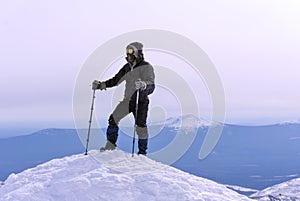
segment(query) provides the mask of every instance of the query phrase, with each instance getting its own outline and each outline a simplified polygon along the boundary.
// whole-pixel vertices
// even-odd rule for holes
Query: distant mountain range
[[[256,189],[263,189],[270,186],[296,178],[300,177],[300,124],[296,123],[289,123],[264,126],[252,126],[224,125],[224,127],[221,138],[213,151],[208,157],[203,160],[198,159],[199,150],[208,129],[211,124],[206,121],[199,121],[197,124],[198,128],[196,137],[189,149],[173,166],[187,172],[225,184],[240,186]],[[4,181],[10,173],[17,173],[55,158],[59,158],[76,154],[84,153],[84,147],[79,138],[76,129],[54,129],[41,130],[30,135],[0,139],[0,180]],[[176,135],[177,129],[182,120],[180,118],[168,119],[164,124],[159,134],[150,139],[149,144],[149,153],[159,150],[172,141]],[[131,152],[132,138],[121,133],[118,142],[118,148],[127,152]],[[98,138],[92,135],[91,140],[96,142]],[[159,123],[154,123],[152,127],[161,126]]]
[[[83,153],[84,149],[78,137],[77,133],[75,129],[46,129],[44,130],[38,131],[30,135],[26,135],[8,138],[0,139],[0,180],[5,180],[9,174],[13,173],[17,173],[29,168],[53,159],[75,154]]]

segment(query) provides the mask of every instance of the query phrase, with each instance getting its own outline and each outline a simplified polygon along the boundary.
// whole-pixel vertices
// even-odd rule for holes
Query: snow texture
[[[298,179],[293,179],[289,181],[267,188],[252,195],[249,197],[262,201],[276,200],[287,201],[300,201],[300,178],[296,178]]]
[[[0,197],[2,201],[45,201],[64,200],[68,201],[85,200],[115,200],[129,201],[136,200],[150,201],[157,200],[184,200],[223,201],[230,200],[245,201],[250,199],[231,190],[222,185],[212,181],[189,174],[169,166],[154,161],[144,156],[139,156],[131,157],[131,154],[125,153],[119,150],[100,153],[94,150],[86,156],[82,154],[70,156],[60,159],[55,159],[31,169],[26,170],[18,174],[11,174],[0,189]]]

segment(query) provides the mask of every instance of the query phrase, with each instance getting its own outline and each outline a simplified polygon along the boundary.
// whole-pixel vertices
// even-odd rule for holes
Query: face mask
[[[129,48],[127,49],[126,50],[127,55],[126,59],[128,62],[132,64],[135,60],[136,58],[134,54],[134,50],[130,48]]]

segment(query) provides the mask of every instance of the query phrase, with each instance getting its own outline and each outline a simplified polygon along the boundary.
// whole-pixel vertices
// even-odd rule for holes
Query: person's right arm
[[[94,90],[101,89],[99,90],[104,90],[104,89],[116,86],[121,83],[124,79],[124,75],[126,74],[126,65],[124,65],[115,76],[110,79],[107,80],[102,82],[97,80],[94,81],[92,85],[92,89]]]
[[[118,85],[125,79],[123,79],[126,73],[126,65],[124,65],[115,76],[110,79],[109,79],[104,82],[107,88],[113,87]]]

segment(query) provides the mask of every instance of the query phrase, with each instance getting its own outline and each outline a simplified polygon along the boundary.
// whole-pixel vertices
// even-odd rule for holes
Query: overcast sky
[[[0,93],[1,97],[0,108],[0,117],[1,127],[13,125],[17,127],[25,124],[43,123],[43,127],[67,127],[72,126],[72,97],[73,89],[77,75],[88,56],[98,47],[110,39],[127,32],[143,29],[160,29],[172,31],[187,37],[200,46],[208,55],[216,66],[224,86],[226,97],[226,119],[227,123],[262,124],[274,123],[290,120],[296,120],[300,118],[300,81],[299,77],[300,51],[300,2],[296,0],[229,0],[225,1],[219,0],[204,1],[200,0],[188,1],[139,1],[135,0],[121,1],[81,1],[71,0],[61,1],[55,0],[47,1],[29,0],[25,1],[17,0],[1,0],[0,5]]]

